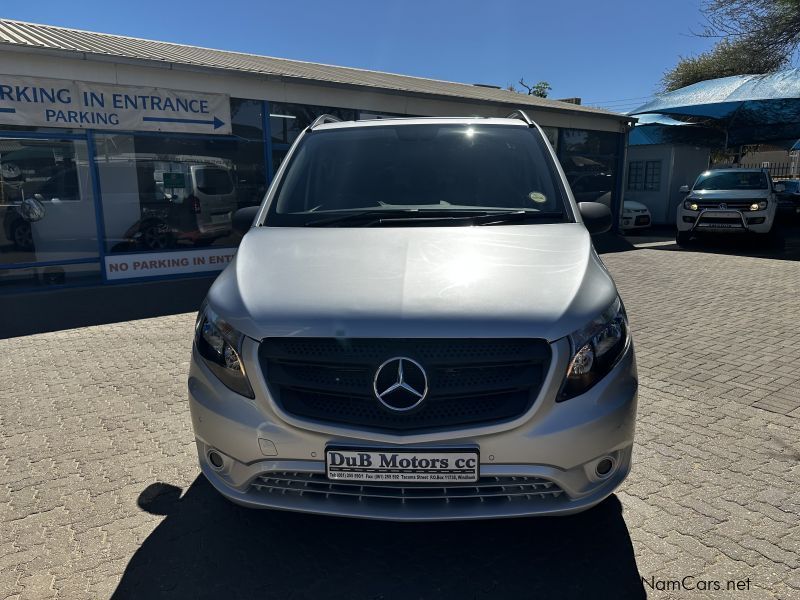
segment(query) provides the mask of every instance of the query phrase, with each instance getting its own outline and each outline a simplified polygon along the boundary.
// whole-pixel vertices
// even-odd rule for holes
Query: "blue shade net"
[[[648,139],[697,139],[700,144],[708,134],[711,140],[722,140],[722,144],[734,145],[779,142],[790,140],[789,148],[800,136],[800,69],[791,69],[767,75],[741,75],[705,81],[660,95],[630,113],[641,121],[634,131],[644,128],[630,143],[671,143],[667,141],[644,141]]]

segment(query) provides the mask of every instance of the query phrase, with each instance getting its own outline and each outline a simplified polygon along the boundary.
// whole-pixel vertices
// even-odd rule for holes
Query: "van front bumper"
[[[256,508],[270,508],[340,516],[407,521],[472,519],[543,515],[566,515],[591,508],[611,494],[623,482],[631,467],[638,385],[634,353],[631,345],[609,375],[584,394],[563,402],[555,402],[569,356],[569,344],[565,339],[552,343],[553,357],[550,372],[533,407],[518,421],[415,435],[394,435],[287,419],[270,397],[257,361],[257,342],[246,343],[241,355],[257,398],[250,400],[229,390],[210,372],[194,349],[189,376],[189,400],[201,471],[222,495],[238,504]],[[409,483],[329,481],[325,475],[325,448],[332,445],[378,449],[410,450],[474,447],[480,451],[480,480],[476,483]],[[609,473],[598,474],[598,462],[609,458],[614,465]],[[216,466],[208,458],[214,451]]]

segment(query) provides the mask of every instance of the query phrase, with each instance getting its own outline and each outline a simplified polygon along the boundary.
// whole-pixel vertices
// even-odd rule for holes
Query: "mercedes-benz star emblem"
[[[387,408],[396,412],[407,412],[419,406],[428,394],[428,384],[426,372],[419,363],[407,357],[393,357],[382,363],[376,370],[374,380],[374,392],[377,399]]]

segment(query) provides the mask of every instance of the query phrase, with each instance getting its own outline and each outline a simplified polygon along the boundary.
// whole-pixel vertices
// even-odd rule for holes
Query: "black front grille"
[[[550,362],[550,348],[546,341],[532,339],[391,339],[269,338],[260,344],[260,361],[272,395],[285,411],[293,415],[314,420],[398,432],[411,432],[509,420],[525,412],[536,399]],[[428,376],[429,394],[418,409],[404,413],[391,412],[376,399],[372,388],[376,370],[387,359],[399,356],[411,358],[422,365]]]
[[[330,481],[323,473],[283,472],[266,472],[252,480],[251,488],[259,493],[271,495],[305,497],[311,500],[321,500],[327,502],[332,498],[356,503],[379,502],[389,505],[423,503],[436,505],[463,502],[473,502],[482,503],[491,502],[506,503],[512,501],[552,501],[567,502],[568,498],[561,488],[553,482],[542,478],[526,476],[482,477],[475,483],[415,483]]]
[[[748,210],[753,203],[757,203],[764,200],[764,198],[760,198],[756,199],[721,200],[705,200],[697,201],[698,207],[701,209],[720,209],[720,205],[724,203],[725,207],[723,210]]]

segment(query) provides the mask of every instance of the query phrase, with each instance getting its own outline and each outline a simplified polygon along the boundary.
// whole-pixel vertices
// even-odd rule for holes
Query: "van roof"
[[[506,118],[460,117],[398,117],[392,118],[361,120],[356,121],[326,122],[313,127],[314,131],[337,129],[369,127],[391,125],[432,125],[453,124],[476,125],[499,125],[527,127],[526,123],[520,119]]]

